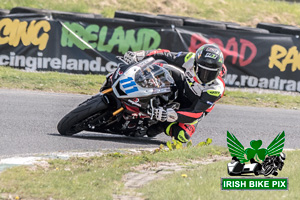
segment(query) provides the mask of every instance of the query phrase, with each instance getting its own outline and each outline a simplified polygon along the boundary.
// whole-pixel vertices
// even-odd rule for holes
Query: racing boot
[[[173,137],[177,140],[183,143],[184,143],[188,142],[190,138],[191,138],[195,131],[195,126],[192,124],[188,124],[173,122],[174,123],[170,123],[166,129],[166,135]]]

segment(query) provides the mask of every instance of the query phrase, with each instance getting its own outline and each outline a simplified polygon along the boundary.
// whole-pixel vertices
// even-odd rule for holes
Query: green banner
[[[221,190],[288,190],[288,178],[221,178]]]

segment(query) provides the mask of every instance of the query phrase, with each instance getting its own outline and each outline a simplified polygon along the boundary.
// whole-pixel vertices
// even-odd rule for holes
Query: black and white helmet
[[[222,69],[224,62],[223,54],[220,49],[216,45],[210,44],[206,44],[202,46],[196,51],[195,58],[195,70],[196,74],[202,83],[209,83],[216,79],[220,73]]]

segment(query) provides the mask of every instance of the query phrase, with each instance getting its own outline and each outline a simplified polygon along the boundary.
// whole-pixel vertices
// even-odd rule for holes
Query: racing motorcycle
[[[266,158],[262,164],[262,171],[265,176],[272,175],[277,176],[278,174],[278,170],[280,170],[281,171],[284,165],[284,162],[286,158],[286,155],[282,152],[277,156],[270,156]]]
[[[128,136],[139,137],[146,135],[148,128],[159,122],[155,118],[154,109],[160,107],[178,109],[180,104],[175,101],[177,94],[176,85],[172,76],[172,66],[162,60],[156,60],[151,57],[136,63],[130,64],[126,63],[122,56],[117,58],[121,61],[115,71],[107,75],[106,80],[101,88],[99,93],[93,96],[79,105],[60,120],[57,126],[58,131],[62,135],[72,135],[84,131],[89,131],[105,133],[119,134]]]

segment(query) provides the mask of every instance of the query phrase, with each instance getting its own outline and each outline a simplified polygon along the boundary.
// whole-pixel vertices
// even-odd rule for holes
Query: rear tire
[[[265,170],[264,171],[264,176],[268,176],[274,172],[274,167],[272,166],[266,166]]]
[[[76,125],[80,123],[84,120],[93,115],[104,110],[108,107],[107,104],[104,103],[102,95],[96,95],[81,104],[76,108],[63,117],[59,122],[57,126],[57,128],[58,132],[62,135],[72,135],[78,133],[85,129],[75,129]]]

